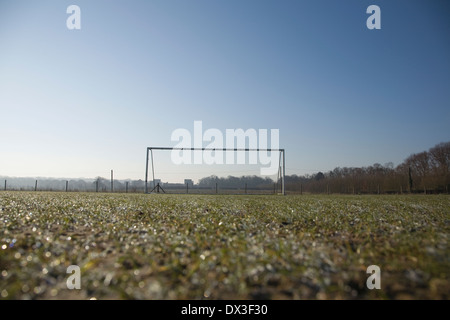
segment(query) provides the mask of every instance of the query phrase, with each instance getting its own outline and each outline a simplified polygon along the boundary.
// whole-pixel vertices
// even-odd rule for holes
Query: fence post
[[[128,186],[129,182],[127,180],[126,185],[126,193],[128,193]]]
[[[35,191],[37,191],[38,180],[36,180],[35,183]]]
[[[218,184],[216,181],[215,189],[216,195],[218,192]]]
[[[66,181],[66,186],[65,191],[68,192],[68,185],[69,181]]]
[[[5,180],[4,187],[5,192],[7,189],[7,180]]]

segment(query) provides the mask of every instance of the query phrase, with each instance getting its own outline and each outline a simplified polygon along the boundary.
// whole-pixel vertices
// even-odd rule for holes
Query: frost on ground
[[[450,256],[448,246],[450,223],[450,196],[301,196],[163,195],[14,192],[0,192],[0,299],[309,299],[450,299]],[[366,268],[377,264],[381,270],[381,290],[368,290]],[[80,266],[80,290],[67,288],[67,268],[72,265]]]

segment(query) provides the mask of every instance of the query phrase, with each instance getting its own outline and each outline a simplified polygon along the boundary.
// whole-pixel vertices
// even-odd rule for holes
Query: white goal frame
[[[152,170],[152,174],[153,184],[155,187],[155,179],[153,157],[153,150],[164,150],[168,151],[177,150],[184,151],[182,150],[191,151],[233,151],[235,152],[240,151],[257,152],[262,151],[269,152],[280,152],[280,157],[282,157],[282,162],[280,158],[279,168],[281,165],[281,194],[286,196],[285,185],[285,149],[273,148],[198,148],[192,147],[188,148],[178,147],[147,147],[146,154],[145,182],[145,194],[149,193],[148,190],[148,185],[149,163],[151,160]]]

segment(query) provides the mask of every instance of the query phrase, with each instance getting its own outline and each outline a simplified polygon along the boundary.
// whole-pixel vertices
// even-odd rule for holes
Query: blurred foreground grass
[[[274,196],[99,194],[84,193],[0,192],[0,299],[297,299],[450,299],[450,257],[448,243],[450,224],[450,196],[444,196]],[[366,288],[367,268],[370,264],[381,267],[381,290],[370,290]],[[70,275],[65,272],[70,264],[81,267],[81,290],[68,290],[66,281]]]

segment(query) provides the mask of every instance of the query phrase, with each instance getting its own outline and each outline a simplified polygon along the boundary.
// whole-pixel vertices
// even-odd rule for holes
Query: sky
[[[108,177],[112,169],[117,179],[144,179],[146,148],[150,146],[175,146],[178,142],[170,140],[172,133],[180,127],[194,133],[194,121],[202,121],[203,130],[214,128],[224,133],[229,129],[279,129],[279,147],[286,149],[286,174],[302,175],[328,171],[338,167],[359,167],[392,162],[397,166],[411,154],[427,150],[440,142],[450,141],[450,2],[443,0],[369,0],[294,0],[186,0],[142,1],[94,0],[46,1],[0,0],[0,176],[72,178]],[[255,168],[243,166],[173,165],[169,152],[154,153],[155,175],[163,180],[181,181],[206,175],[253,174]],[[368,29],[366,23],[371,14],[365,12],[370,5],[380,6],[381,29]],[[69,30],[65,21],[72,15],[66,11],[71,4],[80,7],[80,29]]]

